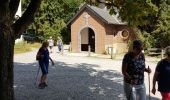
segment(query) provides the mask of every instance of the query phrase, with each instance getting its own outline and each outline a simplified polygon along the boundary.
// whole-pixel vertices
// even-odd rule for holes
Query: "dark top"
[[[49,53],[48,49],[44,49],[42,46],[39,50],[40,54],[44,56],[39,60],[40,63],[44,63],[48,64],[49,62]]]
[[[158,91],[163,92],[170,92],[170,62],[168,62],[168,61],[164,59],[159,62],[158,63],[156,67],[156,71],[159,72],[158,81]]]
[[[139,57],[138,58],[134,58],[132,54],[133,53],[129,53],[125,54],[125,55],[123,59],[123,63],[122,61],[123,64],[127,63],[127,72],[132,79],[137,81],[136,85],[139,85],[144,83],[144,77],[145,63],[145,58],[143,53],[139,54]],[[125,79],[124,81],[128,83],[130,83],[130,80]]]

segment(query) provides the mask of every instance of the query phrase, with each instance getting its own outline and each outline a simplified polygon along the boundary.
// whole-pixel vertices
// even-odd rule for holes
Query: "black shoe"
[[[44,89],[45,87],[44,83],[40,83],[38,86],[39,89]]]
[[[46,84],[48,83],[43,82],[45,83],[43,83],[45,87],[49,86]]]

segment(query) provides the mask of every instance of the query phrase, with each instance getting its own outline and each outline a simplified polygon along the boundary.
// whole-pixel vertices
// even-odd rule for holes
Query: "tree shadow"
[[[114,70],[98,70],[98,65],[83,63],[72,64],[68,64],[63,62],[57,62],[55,66],[49,66],[48,85],[49,86],[44,89],[39,89],[38,90],[37,85],[33,84],[36,82],[36,77],[38,70],[38,64],[36,63],[19,63],[15,62],[14,65],[14,82],[15,100],[126,100],[124,99],[123,88],[123,82],[122,75],[121,73]],[[157,98],[151,97],[151,100],[158,100]],[[38,79],[40,76],[41,71],[38,76]]]

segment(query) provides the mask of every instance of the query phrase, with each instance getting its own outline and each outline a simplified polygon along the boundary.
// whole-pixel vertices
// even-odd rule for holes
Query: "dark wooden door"
[[[89,28],[89,39],[88,37],[89,41],[89,44],[91,48],[91,51],[94,52],[95,52],[95,35],[93,30]]]

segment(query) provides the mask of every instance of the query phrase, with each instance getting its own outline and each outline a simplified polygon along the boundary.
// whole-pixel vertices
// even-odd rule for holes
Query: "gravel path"
[[[49,86],[44,89],[38,89],[36,85],[34,84],[36,81],[36,76],[38,69],[38,64],[35,60],[35,57],[37,50],[35,50],[32,52],[15,55],[14,58],[14,82],[15,100],[126,100],[124,99],[123,90],[123,85],[122,80],[123,80],[121,72],[121,59],[117,59],[113,60],[107,58],[95,57],[91,57],[81,56],[82,54],[77,55],[66,53],[62,55],[58,53],[54,50],[51,56],[54,60],[55,62],[55,66],[50,65],[48,79],[48,85]],[[152,96],[152,100],[160,100],[160,94],[157,92],[156,96],[150,95]],[[151,66],[151,69],[155,69],[154,68],[156,64],[155,62],[150,62],[149,58],[147,64]],[[147,90],[147,95],[148,93],[148,84],[147,75],[146,73],[145,82]]]

